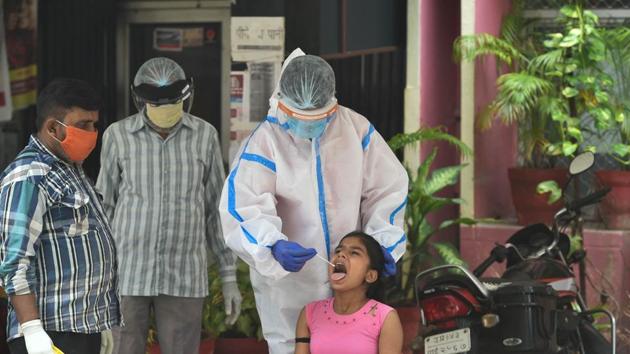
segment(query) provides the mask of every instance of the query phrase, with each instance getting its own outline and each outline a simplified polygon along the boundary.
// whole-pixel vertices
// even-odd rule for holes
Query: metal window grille
[[[630,0],[587,0],[585,3],[588,8],[597,9],[630,9]],[[563,5],[565,1],[559,0],[529,0],[524,3],[526,9],[533,10],[552,9],[556,9]]]

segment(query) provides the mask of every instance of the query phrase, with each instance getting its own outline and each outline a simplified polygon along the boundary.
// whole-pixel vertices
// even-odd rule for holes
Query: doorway
[[[170,24],[166,25],[157,23],[149,24],[133,24],[130,29],[130,46],[128,62],[130,70],[130,84],[138,69],[146,60],[156,57],[167,57],[178,63],[183,69],[187,77],[192,77],[194,81],[194,95],[193,104],[190,113],[212,124],[217,130],[221,132],[221,28],[221,24],[214,22],[190,24],[186,23]],[[130,115],[135,112],[133,103],[129,97]]]
[[[122,119],[136,112],[130,93],[130,86],[137,70],[145,61],[153,57],[161,56],[173,59],[182,67],[187,77],[192,77],[194,81],[195,91],[192,107],[190,113],[212,124],[219,133],[224,158],[227,157],[229,138],[229,78],[230,70],[229,41],[230,7],[227,1],[222,7],[213,1],[200,1],[191,6],[189,2],[132,2],[122,3],[119,9],[117,28],[117,118]]]

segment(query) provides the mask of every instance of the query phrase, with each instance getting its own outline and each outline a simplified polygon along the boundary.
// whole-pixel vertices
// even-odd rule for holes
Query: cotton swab
[[[335,267],[335,265],[317,253],[316,252],[316,256],[320,259],[333,267]]]

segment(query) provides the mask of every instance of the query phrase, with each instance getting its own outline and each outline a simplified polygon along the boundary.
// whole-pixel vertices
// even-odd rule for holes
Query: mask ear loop
[[[48,131],[48,134],[55,140],[60,143],[62,143],[62,140],[60,140],[54,135],[53,135],[51,131]],[[66,124],[62,122],[57,119],[55,119],[55,123],[56,122],[60,124],[65,128],[67,128],[67,126]]]

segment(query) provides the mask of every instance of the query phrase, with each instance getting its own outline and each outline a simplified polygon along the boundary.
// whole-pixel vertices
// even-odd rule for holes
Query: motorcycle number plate
[[[424,349],[424,354],[453,354],[469,352],[471,348],[470,329],[466,328],[434,335],[425,338]]]

